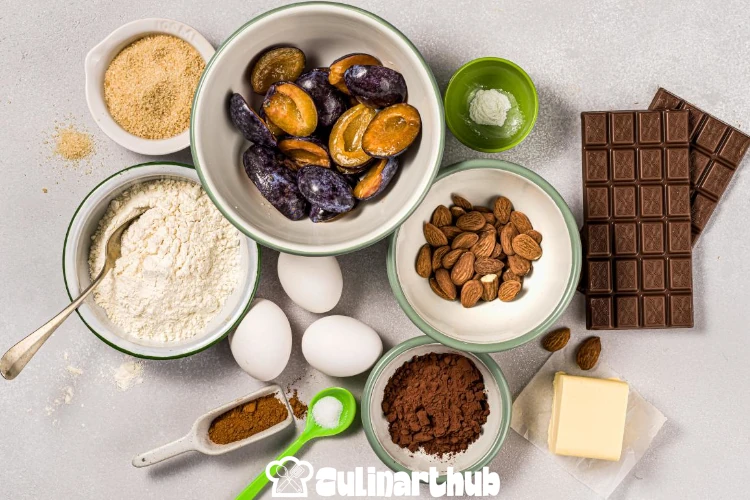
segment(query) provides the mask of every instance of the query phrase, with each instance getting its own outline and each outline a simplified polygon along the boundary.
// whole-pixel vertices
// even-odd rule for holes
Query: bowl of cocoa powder
[[[451,466],[454,472],[479,470],[490,463],[500,449],[508,433],[512,402],[510,391],[501,369],[489,355],[464,352],[438,343],[425,335],[400,343],[384,355],[370,373],[362,398],[362,421],[368,441],[379,458],[394,471],[427,472],[434,466],[442,476]]]

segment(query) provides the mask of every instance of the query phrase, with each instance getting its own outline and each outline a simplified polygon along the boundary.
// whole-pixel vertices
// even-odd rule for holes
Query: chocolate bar
[[[623,329],[693,327],[691,220],[689,152],[689,114],[687,110],[663,111],[585,112],[581,114],[584,224],[582,234],[584,249],[583,292],[586,297],[587,329]]]
[[[750,145],[750,137],[739,130],[707,113],[660,87],[648,109],[680,109],[689,111],[691,212],[692,220],[692,240],[694,244],[704,229]]]

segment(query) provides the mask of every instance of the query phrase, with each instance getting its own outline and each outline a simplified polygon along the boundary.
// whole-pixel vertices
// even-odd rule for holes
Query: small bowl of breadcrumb
[[[86,98],[89,109],[96,123],[113,141],[134,152],[151,155],[166,155],[186,148],[190,145],[189,128],[193,97],[206,63],[214,55],[215,49],[200,33],[185,24],[167,19],[150,18],[130,22],[114,31],[88,53],[85,60]]]

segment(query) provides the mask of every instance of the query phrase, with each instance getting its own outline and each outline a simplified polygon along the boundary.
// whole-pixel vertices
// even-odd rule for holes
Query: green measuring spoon
[[[305,428],[301,435],[285,450],[276,458],[277,461],[295,454],[305,444],[314,438],[327,437],[341,433],[351,425],[356,415],[357,405],[355,398],[347,389],[335,387],[322,390],[313,397],[309,404],[308,414]],[[324,428],[317,424],[312,416],[315,404],[321,399],[328,396],[332,396],[339,400],[343,406],[338,425],[333,428]],[[235,500],[250,500],[256,497],[270,480],[264,470],[237,496]],[[276,475],[278,467],[274,466],[270,469],[271,476]]]

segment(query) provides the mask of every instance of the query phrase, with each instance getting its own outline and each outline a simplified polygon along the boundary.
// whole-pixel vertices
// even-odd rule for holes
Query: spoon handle
[[[51,335],[65,320],[72,312],[78,308],[91,293],[106,273],[103,270],[90,286],[83,291],[80,296],[64,309],[41,327],[20,341],[8,350],[0,360],[0,375],[7,380],[13,380],[21,371]]]
[[[279,466],[274,465],[263,470],[236,498],[236,500],[250,500],[255,498],[269,482],[269,476],[275,476]],[[304,432],[274,460],[279,461],[285,458],[295,455],[306,442],[310,440],[313,436]]]
[[[139,468],[148,466],[189,451],[194,451],[195,449],[191,433],[179,439],[139,455],[133,458],[132,465]]]

